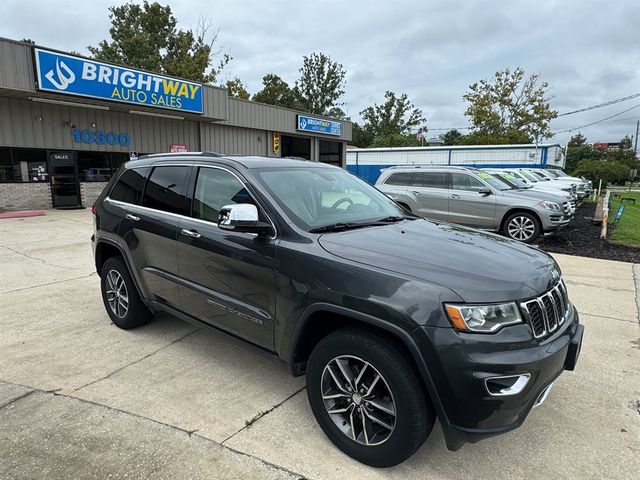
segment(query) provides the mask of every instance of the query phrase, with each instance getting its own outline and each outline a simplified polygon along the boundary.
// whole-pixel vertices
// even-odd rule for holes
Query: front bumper
[[[564,370],[574,370],[582,343],[583,326],[579,324],[577,312],[573,308],[573,314],[551,335],[543,339],[533,340],[530,327],[526,324],[504,328],[495,334],[476,334],[459,332],[451,328],[433,327],[420,327],[417,332],[421,349],[423,353],[443,411],[439,412],[448,448],[454,451],[467,442],[471,443],[515,429],[522,424],[531,410],[548,391],[545,391]],[[513,395],[497,396],[490,394],[485,383],[486,379],[521,374],[530,374],[529,381],[519,393]]]

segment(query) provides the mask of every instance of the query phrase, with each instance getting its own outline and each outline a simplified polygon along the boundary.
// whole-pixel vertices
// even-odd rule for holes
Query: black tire
[[[539,219],[533,214],[526,212],[517,212],[508,216],[504,223],[503,231],[504,235],[511,239],[529,244],[534,242],[541,235],[541,228]]]
[[[328,438],[344,453],[365,464],[377,467],[389,467],[399,464],[411,456],[425,441],[432,429],[435,419],[435,414],[412,364],[401,349],[382,335],[357,328],[345,328],[332,333],[320,341],[311,354],[308,363],[306,377],[308,400],[317,421]],[[361,392],[368,387],[365,378],[369,373],[374,380],[377,373],[381,375],[382,381],[369,380],[369,387],[373,382],[378,391],[390,390],[391,395],[375,400],[379,403],[389,397],[396,417],[385,416],[375,409],[360,395],[357,407],[353,394],[350,399],[323,400],[323,388],[328,396],[331,392],[325,388],[327,384],[323,379],[323,374],[329,365],[336,367],[335,358],[348,356],[348,361],[368,363],[370,368],[362,375]],[[393,429],[385,429],[374,423],[368,423],[383,433],[375,433],[369,428],[369,437],[365,441],[378,444],[364,445],[365,437],[362,428],[365,409],[391,424],[394,417]],[[328,411],[342,408],[347,402],[352,405],[355,420],[353,426],[335,415],[330,415]],[[356,374],[357,364],[347,366],[350,372]],[[350,432],[360,430],[355,441]],[[336,403],[326,407],[325,401]],[[339,428],[348,429],[347,433]]]
[[[123,261],[120,257],[111,257],[104,264],[101,270],[101,290],[103,302],[106,310],[112,322],[121,329],[132,329],[148,323],[151,319],[153,315],[151,311],[142,302],[127,268]],[[108,292],[113,290],[110,285],[118,278],[122,279],[123,284],[116,282],[120,287],[119,294],[126,294],[126,302],[124,296],[118,296],[114,301],[119,305],[113,306],[108,299],[114,299],[114,294]],[[126,303],[126,310],[123,308]]]

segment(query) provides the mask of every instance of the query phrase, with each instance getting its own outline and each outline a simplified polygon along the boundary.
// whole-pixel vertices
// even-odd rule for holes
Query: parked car
[[[569,192],[565,192],[552,190],[539,190],[533,189],[532,185],[526,182],[509,172],[496,171],[487,169],[486,172],[491,174],[509,186],[512,190],[521,192],[533,198],[538,198],[542,200],[551,200],[563,206],[563,211],[571,217],[575,214],[576,206],[574,198]]]
[[[552,180],[568,181],[575,182],[577,185],[579,190],[584,191],[589,195],[592,191],[592,182],[584,178],[570,176],[565,173],[561,170],[557,169],[545,169],[541,172]]]
[[[510,187],[490,174],[477,169],[451,166],[405,166],[390,168],[383,170],[375,186],[410,211],[424,217],[436,220],[441,220],[486,230],[499,232],[512,239],[528,243],[535,241],[540,234],[558,229],[569,223],[570,217],[557,202],[541,200],[512,192]]]
[[[579,199],[583,199],[588,195],[587,190],[589,184],[585,181],[580,180],[576,181],[569,179],[557,178],[543,169],[526,169],[530,174],[536,177],[540,181],[545,182],[549,182],[552,184],[556,183],[571,186],[575,186],[577,195]]]
[[[447,223],[430,221],[410,213],[370,185],[338,167],[313,162],[263,157],[223,157],[211,153],[151,155],[125,164],[106,187],[95,204],[92,243],[104,305],[112,323],[127,330],[147,323],[155,312],[166,312],[202,327],[224,333],[288,364],[294,375],[306,374],[307,394],[311,409],[323,431],[338,448],[365,464],[381,467],[395,465],[412,455],[426,439],[438,418],[449,449],[518,428],[533,408],[544,402],[557,376],[576,367],[583,331],[555,260],[546,253],[509,239]]]
[[[490,170],[495,171],[506,172],[511,174],[530,184],[533,189],[569,193],[577,204],[580,199],[577,193],[577,185],[575,184],[553,183],[544,181],[526,169],[495,168]]]

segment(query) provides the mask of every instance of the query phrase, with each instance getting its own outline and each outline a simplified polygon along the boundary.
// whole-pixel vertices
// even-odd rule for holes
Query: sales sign
[[[144,106],[168,109],[192,113],[203,113],[203,86],[200,84],[146,72],[37,48],[34,48],[37,90],[67,95],[80,96]]]
[[[318,133],[337,136],[342,136],[342,123],[337,121],[333,121],[301,115],[297,115],[297,130],[301,131]]]

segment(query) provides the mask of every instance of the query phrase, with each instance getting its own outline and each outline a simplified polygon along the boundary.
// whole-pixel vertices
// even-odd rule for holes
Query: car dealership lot
[[[397,468],[378,470],[364,466],[340,453],[322,434],[307,404],[303,378],[292,378],[285,366],[220,336],[163,315],[135,331],[123,331],[110,324],[103,308],[89,244],[92,216],[88,210],[47,212],[46,217],[0,220],[0,478],[143,477],[285,478],[295,474],[311,478],[551,478],[635,478],[640,467],[640,335],[632,264],[557,255],[573,300],[586,327],[583,350],[576,372],[564,372],[544,405],[534,410],[521,429],[448,453],[438,427],[417,454]]]

